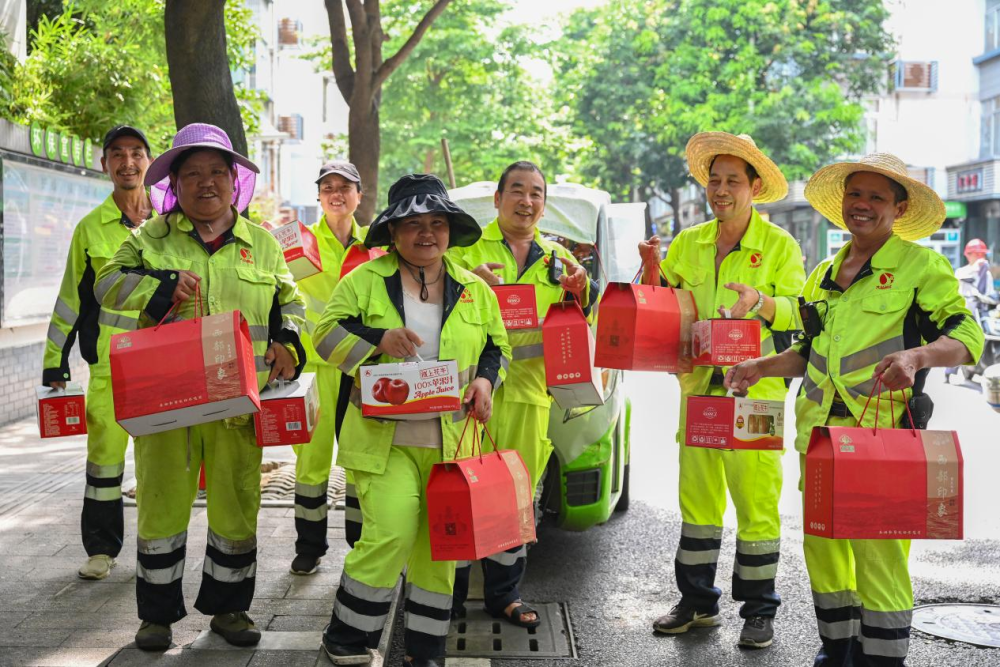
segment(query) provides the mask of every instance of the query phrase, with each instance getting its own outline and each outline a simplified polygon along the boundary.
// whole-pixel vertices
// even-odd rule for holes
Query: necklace
[[[419,275],[412,270],[414,266],[400,256],[400,260],[410,274],[413,279],[419,281],[421,286],[420,293],[420,300],[424,302],[428,301],[429,297],[428,285],[432,285],[441,280],[444,272],[444,264],[442,263],[437,277],[433,280],[429,282],[426,281],[425,268],[421,266],[415,267],[419,270]]]

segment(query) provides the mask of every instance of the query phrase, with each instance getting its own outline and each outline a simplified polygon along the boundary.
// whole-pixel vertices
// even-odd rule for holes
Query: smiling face
[[[759,194],[762,184],[761,178],[757,177],[751,182],[748,172],[748,164],[743,159],[729,155],[718,155],[712,164],[706,189],[708,202],[716,218],[723,223],[732,220],[743,220],[749,217],[754,197]]]
[[[390,223],[390,234],[394,245],[402,258],[414,266],[427,266],[437,262],[448,248],[450,235],[449,217],[443,213],[427,213],[406,218]]]
[[[116,139],[107,147],[101,160],[102,168],[109,176],[115,188],[119,190],[132,190],[143,186],[143,180],[151,161],[145,146],[141,140],[132,136],[121,136]]]
[[[319,183],[318,190],[319,200],[324,213],[328,220],[353,216],[360,203],[362,195],[359,185],[338,174],[329,174]]]
[[[871,172],[857,172],[846,178],[842,209],[843,220],[852,235],[863,240],[876,240],[891,235],[894,222],[906,212],[908,204],[907,200],[899,201],[894,182],[884,175]]]
[[[182,211],[190,218],[197,221],[211,221],[220,217],[231,207],[235,178],[235,168],[230,166],[219,151],[209,149],[196,152],[187,157],[179,166],[176,174],[172,173],[170,179]]]
[[[534,234],[535,227],[544,213],[545,205],[545,181],[539,172],[517,169],[509,173],[504,184],[504,189],[495,193],[495,206],[498,211],[498,221],[502,231],[517,236],[528,236]]]

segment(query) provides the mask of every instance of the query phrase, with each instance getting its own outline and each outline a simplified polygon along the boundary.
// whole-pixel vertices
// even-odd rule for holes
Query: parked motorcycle
[[[966,298],[967,305],[984,333],[985,341],[984,350],[982,356],[974,366],[965,365],[957,368],[945,368],[945,383],[950,382],[950,376],[959,371],[967,382],[974,382],[977,376],[981,378],[988,367],[1000,363],[1000,301],[992,295],[984,295],[975,286],[975,277],[968,274],[963,275],[960,269],[958,273],[961,294]]]

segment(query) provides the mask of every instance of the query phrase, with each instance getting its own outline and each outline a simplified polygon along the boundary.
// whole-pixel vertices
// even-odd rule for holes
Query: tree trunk
[[[247,156],[247,142],[239,107],[236,99],[228,60],[225,27],[225,0],[166,0],[165,11],[166,49],[173,100],[175,121],[178,129],[195,122],[210,123],[221,128],[228,134],[236,151]]]
[[[681,188],[675,188],[670,191],[670,203],[673,215],[672,237],[676,237],[681,232],[681,209],[680,204]]]
[[[364,106],[352,103],[349,108],[349,153],[351,162],[357,167],[363,186],[362,200],[355,214],[358,223],[362,225],[370,224],[379,208],[378,191],[380,139],[379,111],[376,105]]]

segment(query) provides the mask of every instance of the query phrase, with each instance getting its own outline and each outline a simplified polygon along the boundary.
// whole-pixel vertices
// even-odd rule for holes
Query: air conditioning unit
[[[895,88],[897,92],[904,91],[935,92],[938,88],[938,61],[921,62],[909,61],[896,61],[895,66]]]
[[[278,121],[277,125],[279,131],[288,134],[290,139],[295,140],[300,140],[304,138],[303,127],[303,119],[301,115],[297,114],[278,116]]]
[[[301,22],[293,19],[285,18],[279,22],[278,40],[279,46],[299,46],[299,35],[302,30],[302,26]]]

